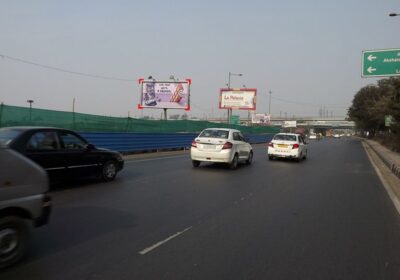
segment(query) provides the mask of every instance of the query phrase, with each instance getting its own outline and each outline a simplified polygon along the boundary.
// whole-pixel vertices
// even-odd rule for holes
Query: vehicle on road
[[[253,149],[251,145],[239,130],[223,128],[207,128],[200,133],[192,142],[190,153],[193,167],[198,167],[201,162],[227,163],[231,169],[236,169],[239,161],[243,161],[247,164],[251,164],[253,159]]]
[[[336,138],[341,138],[341,135],[339,134],[334,134],[333,137]]]
[[[15,263],[23,257],[28,247],[32,228],[41,226],[47,224],[51,209],[51,197],[47,195],[48,187],[48,177],[46,173],[42,168],[32,161],[18,153],[8,148],[0,147],[0,252],[0,269],[7,267]]]
[[[317,134],[313,133],[311,133],[308,138],[311,140],[316,140],[317,138]]]
[[[113,181],[119,171],[123,169],[124,161],[120,153],[104,149],[97,148],[77,133],[66,129],[43,127],[9,127],[0,129],[0,145],[6,146],[26,156],[41,166],[48,172],[51,182],[57,181],[62,178],[77,178],[96,175],[106,181]]]
[[[288,133],[279,133],[274,136],[272,140],[268,145],[267,154],[269,159],[272,160],[276,158],[287,158],[294,159],[300,161],[307,158],[308,148],[306,142],[302,136],[298,134]]]

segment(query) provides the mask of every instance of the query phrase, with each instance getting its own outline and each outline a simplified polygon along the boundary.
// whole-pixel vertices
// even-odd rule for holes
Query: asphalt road
[[[400,218],[368,159],[360,141],[353,139],[324,139],[309,143],[309,159],[300,163],[285,161],[268,161],[265,152],[265,145],[256,145],[254,161],[251,166],[241,165],[235,172],[221,165],[203,165],[197,169],[192,169],[188,154],[159,159],[150,159],[127,162],[125,169],[113,183],[85,182],[53,192],[54,211],[49,225],[34,231],[31,250],[23,262],[1,273],[1,280],[24,279],[130,279],[336,279],[400,279]]]

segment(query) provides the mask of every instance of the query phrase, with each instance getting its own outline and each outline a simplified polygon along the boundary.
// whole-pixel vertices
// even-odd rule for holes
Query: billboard
[[[253,114],[252,117],[252,123],[257,124],[270,124],[270,115],[262,114]]]
[[[256,110],[256,94],[257,90],[255,89],[241,88],[243,89],[220,89],[219,106],[220,109],[231,109],[252,110]]]
[[[139,79],[139,83],[141,88],[140,93],[140,104],[137,105],[139,109],[147,108],[166,109],[181,109],[190,110],[190,88],[191,80],[186,78],[186,81],[159,81]]]

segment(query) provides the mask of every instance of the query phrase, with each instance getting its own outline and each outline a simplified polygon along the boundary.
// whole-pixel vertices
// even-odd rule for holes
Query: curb
[[[384,163],[392,172],[396,177],[400,178],[400,166],[399,166],[392,162],[381,153],[372,145],[371,145],[369,141],[365,139],[360,139],[369,146],[379,157]]]

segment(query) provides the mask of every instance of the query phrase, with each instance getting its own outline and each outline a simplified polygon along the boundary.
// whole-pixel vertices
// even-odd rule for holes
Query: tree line
[[[348,117],[355,122],[357,128],[366,133],[369,137],[373,137],[377,134],[381,134],[383,133],[390,136],[397,144],[400,144],[400,77],[392,77],[379,80],[376,84],[366,86],[360,89],[355,95],[351,106],[348,110]],[[389,127],[385,125],[385,119],[387,116],[391,116],[391,123]]]

